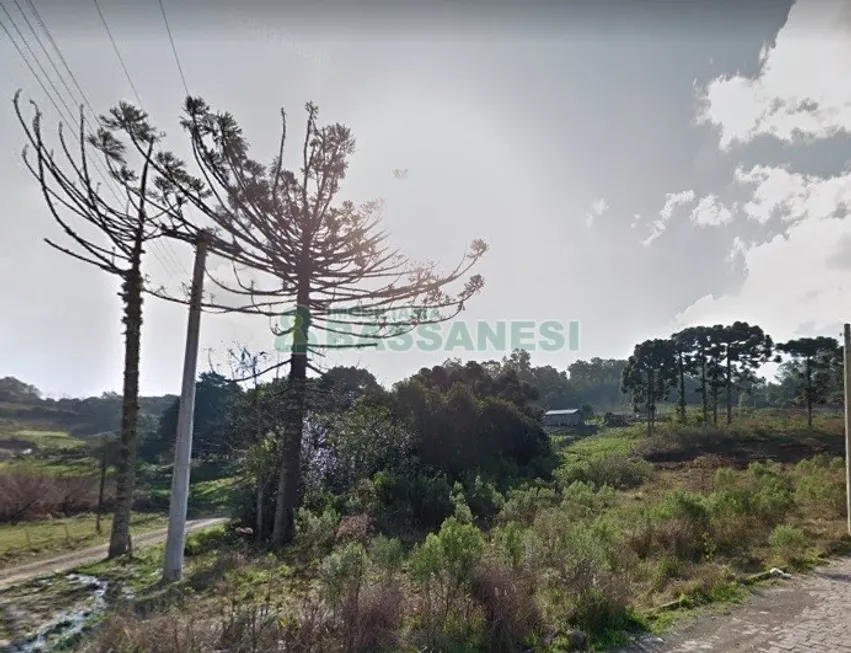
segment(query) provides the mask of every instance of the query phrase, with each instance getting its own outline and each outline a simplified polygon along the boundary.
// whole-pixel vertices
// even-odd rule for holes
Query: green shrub
[[[784,521],[795,505],[789,479],[782,467],[774,463],[755,462],[750,465],[746,474],[737,474],[733,469],[723,468],[716,470],[714,481],[714,490],[709,499],[712,522],[713,539],[722,547],[734,549],[746,546],[751,542],[765,537],[766,530]]]
[[[510,521],[494,528],[491,532],[492,541],[497,550],[511,565],[515,569],[521,566],[524,561],[525,554],[524,530],[518,522],[514,521]]]
[[[562,488],[566,488],[576,481],[592,484],[599,487],[608,486],[618,489],[631,489],[644,483],[652,473],[653,465],[643,460],[634,460],[622,454],[596,456],[586,460],[568,463],[557,469],[554,475]]]
[[[550,564],[552,568],[549,572],[541,575],[542,592],[546,598],[545,604],[551,618],[581,629],[592,635],[622,628],[628,620],[628,585],[621,569],[617,568],[618,548],[610,538],[611,534],[605,522],[588,524],[579,522],[562,534],[559,544],[551,554]]]
[[[481,476],[477,475],[474,481],[473,486],[466,494],[467,503],[475,516],[485,520],[489,520],[497,514],[502,508],[505,502],[505,498],[497,489],[495,485],[491,482],[483,480]]]
[[[320,578],[326,599],[333,607],[341,602],[348,592],[357,592],[362,584],[368,560],[364,547],[360,543],[351,542],[339,550],[333,552],[325,557],[320,566]]]
[[[575,481],[563,490],[560,508],[572,518],[577,519],[586,519],[598,514],[614,504],[615,492],[611,486],[605,485],[600,488],[588,483],[580,481]]]
[[[452,486],[443,475],[428,475],[422,472],[407,474],[392,474],[385,472],[378,472],[372,479],[377,498],[381,506],[377,518],[381,526],[387,529],[419,527],[429,529],[436,528],[448,517],[453,514],[454,506],[451,500]]]
[[[387,574],[392,574],[400,569],[404,560],[404,549],[401,542],[398,538],[389,538],[380,535],[373,539],[370,546],[370,555],[373,562],[376,566]]]
[[[774,554],[778,557],[781,562],[794,564],[800,562],[804,554],[807,547],[807,539],[805,534],[801,530],[794,526],[787,524],[780,524],[774,528],[769,538],[769,543]]]
[[[828,517],[841,517],[845,515],[846,505],[845,470],[844,462],[841,458],[821,455],[800,461],[796,466],[795,473],[797,480],[795,491],[795,498],[798,503],[805,505]]]
[[[453,515],[460,523],[472,523],[473,519],[473,514],[468,504],[464,493],[464,489],[460,482],[456,482],[453,488],[453,492],[450,498],[454,508]]]
[[[555,506],[558,502],[558,496],[555,490],[545,487],[524,487],[509,490],[504,504],[499,516],[500,522],[515,521],[525,525],[531,524],[538,512]]]
[[[481,557],[484,547],[484,539],[480,530],[475,525],[462,523],[453,516],[445,520],[438,534],[430,533],[422,545],[415,550],[409,562],[409,568],[414,579],[422,583],[437,575],[444,575],[449,583],[454,586],[459,586],[469,579],[470,574]]]
[[[443,523],[439,532],[429,534],[421,545],[415,548],[408,562],[409,577],[422,589],[423,601],[419,608],[419,622],[423,627],[432,649],[445,650],[449,643],[438,640],[448,637],[454,641],[463,638],[471,632],[460,612],[462,600],[472,581],[473,573],[482,557],[485,542],[481,532],[475,525],[461,522],[451,516]]]
[[[340,523],[340,515],[335,510],[328,508],[319,513],[304,508],[297,510],[295,528],[296,532],[295,539],[295,545],[300,552],[310,558],[322,558],[332,550],[337,530]]]
[[[231,546],[239,541],[234,532],[222,526],[189,534],[186,538],[184,550],[186,556],[198,556],[204,553]]]
[[[649,541],[650,547],[662,553],[667,553],[675,556],[681,560],[698,560],[704,556],[709,541],[710,513],[706,498],[701,495],[677,489],[667,494],[662,501],[651,507],[648,513]]]

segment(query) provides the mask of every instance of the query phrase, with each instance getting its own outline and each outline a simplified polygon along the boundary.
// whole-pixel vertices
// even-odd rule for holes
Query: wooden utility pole
[[[844,328],[844,347],[843,362],[844,396],[845,436],[846,450],[846,476],[847,526],[849,535],[851,535],[851,325],[845,323]]]
[[[181,578],[184,552],[188,504],[195,390],[195,381],[198,353],[202,296],[206,256],[211,237],[209,232],[201,231],[197,239],[190,299],[183,375],[179,409],[172,480],[170,506],[163,575],[167,581],[176,581]]]

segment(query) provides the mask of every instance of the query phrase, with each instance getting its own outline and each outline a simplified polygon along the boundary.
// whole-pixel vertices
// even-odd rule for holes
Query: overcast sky
[[[417,11],[351,2],[346,10],[324,2],[312,14],[293,8],[270,9],[260,4],[165,2],[165,8],[189,91],[236,115],[261,160],[271,158],[278,136],[280,107],[287,109],[292,134],[303,129],[304,102],[318,102],[321,120],[349,124],[359,144],[343,193],[353,199],[385,198],[385,225],[398,246],[414,258],[454,264],[472,238],[484,238],[492,247],[479,267],[487,286],[469,305],[463,320],[580,320],[579,351],[532,352],[533,363],[565,368],[575,358],[625,357],[640,339],[666,336],[685,325],[745,320],[758,323],[779,341],[798,335],[837,335],[851,315],[851,222],[844,218],[851,198],[851,4],[826,0],[685,3],[599,2],[556,11],[549,3],[523,3],[524,12],[426,3]],[[19,88],[43,110],[49,134],[62,118],[0,29],[0,97],[4,103],[0,132],[0,376],[14,375],[53,394],[88,395],[121,388],[122,340],[117,280],[48,248],[42,238],[62,238],[18,153],[25,140],[10,103]],[[93,1],[3,0],[0,20],[29,57],[19,30],[72,109],[82,101],[66,91],[26,23],[27,17],[61,71],[61,64],[32,9],[34,5],[92,105],[100,112],[121,100],[138,102],[169,135],[168,146],[185,154],[187,140],[176,123],[185,92],[158,3],[99,2],[139,97],[132,91]],[[146,395],[178,391],[186,325],[185,309],[149,298],[143,327],[142,390]],[[225,349],[238,343],[271,351],[275,342],[264,319],[210,315],[203,318],[201,365],[226,363]],[[411,352],[340,353],[325,362],[364,365],[388,383],[452,356],[482,359],[501,357],[504,352]],[[191,251],[178,244],[153,248],[145,267],[153,282],[177,283],[191,271]],[[409,170],[403,181],[390,174],[397,167]]]

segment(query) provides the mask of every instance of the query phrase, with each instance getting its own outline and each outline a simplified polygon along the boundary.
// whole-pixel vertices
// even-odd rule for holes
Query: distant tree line
[[[634,408],[646,414],[648,431],[652,432],[658,405],[675,393],[678,421],[686,423],[688,414],[686,408],[695,398],[700,408],[700,422],[718,425],[719,411],[724,410],[726,424],[732,423],[734,406],[748,399],[752,405],[805,406],[811,427],[814,405],[842,403],[843,383],[843,349],[834,337],[800,338],[777,344],[759,326],[737,321],[730,325],[698,326],[682,330],[665,339],[653,339],[638,343],[623,369],[621,389],[631,396]],[[776,383],[772,384],[759,377],[757,371],[767,362],[781,363]]]

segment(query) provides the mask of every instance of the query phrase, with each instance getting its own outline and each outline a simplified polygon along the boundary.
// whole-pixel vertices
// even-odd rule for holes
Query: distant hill
[[[105,393],[99,397],[51,399],[42,397],[38,389],[13,377],[0,378],[0,433],[24,429],[65,431],[74,436],[83,437],[105,432],[114,432],[120,429],[122,396],[116,393]],[[140,397],[140,431],[155,430],[162,414],[177,398],[174,394],[161,396]]]

